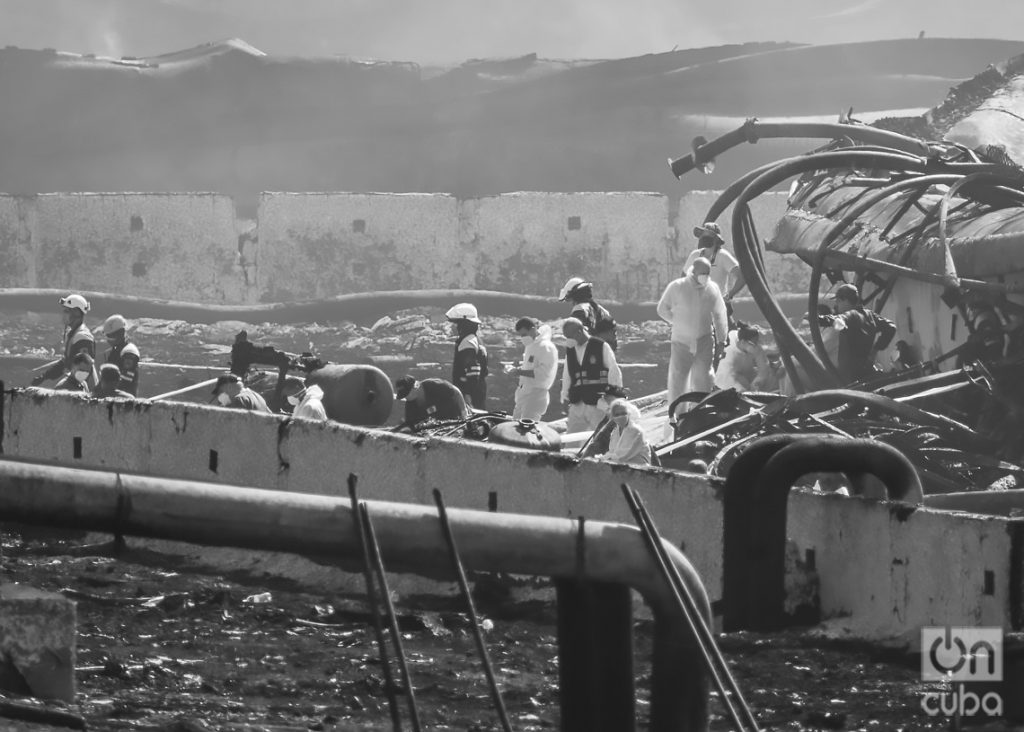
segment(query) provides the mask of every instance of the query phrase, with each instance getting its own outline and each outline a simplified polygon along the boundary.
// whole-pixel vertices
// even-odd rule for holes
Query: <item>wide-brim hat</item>
[[[711,237],[724,242],[724,238],[719,224],[715,222],[707,222],[702,225],[695,226],[693,230],[694,236],[698,238]]]

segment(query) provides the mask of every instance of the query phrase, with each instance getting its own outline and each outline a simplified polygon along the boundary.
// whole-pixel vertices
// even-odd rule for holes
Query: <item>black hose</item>
[[[772,297],[765,273],[758,263],[754,250],[757,244],[743,235],[743,209],[750,200],[792,176],[814,170],[842,167],[860,164],[866,167],[897,169],[925,169],[928,161],[903,155],[850,150],[813,154],[778,165],[751,181],[734,203],[732,226],[735,252],[750,293],[773,329],[781,349],[785,349],[804,369],[812,389],[833,386],[838,382],[802,340]],[[794,382],[799,378],[794,369],[789,375]]]
[[[943,167],[947,172],[967,174],[979,172],[995,172],[999,166],[956,163],[945,164],[895,153],[881,153],[846,150],[838,152],[816,153],[780,164],[751,181],[737,199],[734,205],[732,225],[736,254],[752,296],[776,334],[777,341],[787,347],[807,373],[812,388],[825,388],[835,385],[836,381],[816,356],[801,339],[772,297],[764,274],[757,265],[753,249],[757,244],[743,236],[742,211],[750,200],[792,176],[815,170],[857,166],[912,172],[925,173],[936,167]]]
[[[931,151],[927,144],[915,138],[865,125],[838,123],[809,123],[795,122],[773,123],[759,122],[754,118],[750,118],[740,127],[700,146],[690,154],[669,162],[671,171],[677,179],[698,166],[711,161],[734,147],[744,143],[754,143],[763,138],[823,138],[832,139],[847,138],[873,145],[883,145],[889,149],[901,150],[910,154],[928,156]]]
[[[811,339],[815,349],[825,368],[839,381],[838,372],[824,345],[816,315],[819,301],[819,289],[827,251],[841,233],[866,211],[888,197],[906,189],[927,188],[935,184],[955,182],[963,176],[948,174],[942,174],[908,178],[883,188],[862,200],[829,230],[819,246],[813,261],[808,294],[808,315]]]

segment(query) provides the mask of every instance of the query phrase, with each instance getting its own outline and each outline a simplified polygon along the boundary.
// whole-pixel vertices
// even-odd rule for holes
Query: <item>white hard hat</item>
[[[573,277],[566,282],[559,294],[559,300],[565,300],[571,292],[580,287],[585,286],[592,286],[592,283],[586,282],[583,278],[577,277]]]
[[[82,296],[78,294],[70,294],[67,296],[58,300],[59,304],[65,308],[74,309],[78,309],[84,314],[90,311],[90,306],[87,300]]]
[[[127,322],[124,317],[118,314],[114,314],[106,319],[103,325],[103,332],[106,337],[120,330],[123,330],[127,328]]]
[[[450,320],[459,320],[463,319],[476,323],[482,323],[479,319],[476,307],[469,303],[461,303],[454,306],[446,312],[446,318]]]

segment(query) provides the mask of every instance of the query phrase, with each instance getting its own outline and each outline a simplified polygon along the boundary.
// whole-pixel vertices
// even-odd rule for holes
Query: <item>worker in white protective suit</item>
[[[523,358],[519,366],[511,368],[511,373],[517,376],[519,380],[515,394],[513,418],[540,421],[548,409],[550,398],[550,390],[554,383],[557,373],[558,355],[557,348],[552,341],[552,330],[550,326],[541,324],[533,318],[522,318],[516,323],[515,330],[524,346]]]
[[[322,401],[324,393],[321,387],[315,384],[309,384],[303,391],[287,397],[288,402],[294,406],[293,417],[327,422],[328,418]]]
[[[713,387],[712,365],[716,351],[724,349],[728,342],[726,307],[720,289],[710,279],[711,264],[707,259],[698,256],[684,276],[669,283],[657,306],[658,315],[671,325],[671,350],[667,388],[669,403],[673,403],[678,397],[690,391],[710,392]]]

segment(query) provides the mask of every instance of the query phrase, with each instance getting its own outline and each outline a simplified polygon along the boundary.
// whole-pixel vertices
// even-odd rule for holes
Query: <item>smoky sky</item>
[[[936,3],[932,0],[0,0],[0,44],[117,56],[146,56],[174,51],[207,42],[238,37],[270,54],[309,56],[341,55],[432,64],[456,63],[467,59],[518,56],[532,52],[549,59],[619,58],[686,48],[765,40],[834,43],[917,36],[1024,39],[1024,2],[1005,0],[973,0],[969,3]]]

